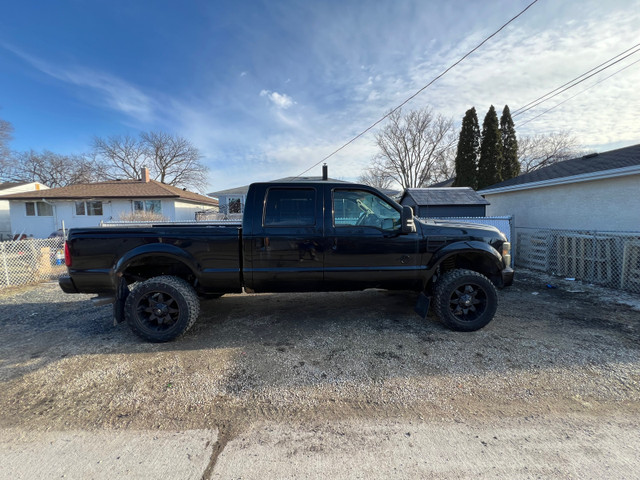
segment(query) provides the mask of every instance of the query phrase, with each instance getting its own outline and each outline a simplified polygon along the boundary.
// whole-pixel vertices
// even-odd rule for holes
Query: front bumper
[[[79,292],[70,276],[64,276],[59,278],[59,285],[62,290],[66,293],[79,293]]]
[[[512,268],[504,268],[501,273],[503,286],[506,287],[513,285],[514,271]]]

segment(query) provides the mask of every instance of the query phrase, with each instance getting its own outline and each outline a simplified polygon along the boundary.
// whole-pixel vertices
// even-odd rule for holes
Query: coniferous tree
[[[503,160],[501,172],[502,181],[518,176],[520,172],[520,165],[518,159],[518,146],[515,129],[508,105],[505,105],[500,121],[500,129],[502,141],[502,146]]]
[[[457,148],[457,152],[455,160],[455,170],[456,178],[453,186],[458,187],[470,187],[477,190],[477,178],[478,158],[480,151],[480,130],[476,111],[473,106],[471,109],[467,110],[463,119]]]
[[[499,182],[502,180],[502,140],[500,132],[498,118],[494,107],[492,104],[484,119],[483,124],[481,139],[480,155],[478,163],[478,190]]]

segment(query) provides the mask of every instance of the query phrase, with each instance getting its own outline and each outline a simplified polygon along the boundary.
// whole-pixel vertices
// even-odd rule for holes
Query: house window
[[[103,212],[102,201],[79,201],[75,203],[75,212],[77,216],[89,215],[90,216],[102,216]]]
[[[53,206],[44,202],[25,202],[26,210],[26,216],[53,216]]]
[[[161,200],[133,200],[133,208],[134,212],[145,212],[152,213],[161,214],[162,210],[161,205]]]

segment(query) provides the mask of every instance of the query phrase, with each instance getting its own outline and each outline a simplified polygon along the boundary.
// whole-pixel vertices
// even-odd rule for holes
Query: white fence
[[[27,285],[58,278],[66,273],[66,267],[64,263],[63,245],[64,241],[61,237],[46,239],[30,239],[18,241],[0,242],[0,287]]]

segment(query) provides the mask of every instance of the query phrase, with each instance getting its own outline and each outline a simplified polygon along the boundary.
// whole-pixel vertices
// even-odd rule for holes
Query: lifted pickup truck
[[[400,205],[372,187],[335,181],[296,181],[288,182],[254,183],[249,188],[242,225],[228,226],[193,224],[71,229],[65,247],[65,259],[69,275],[61,278],[59,284],[65,293],[97,293],[97,302],[113,303],[115,322],[126,320],[135,333],[147,340],[157,342],[173,340],[191,328],[200,313],[199,297],[217,297],[227,293],[262,292],[344,291],[379,288],[420,292],[415,310],[425,319],[432,299],[434,312],[451,329],[473,332],[489,323],[497,310],[497,287],[510,286],[513,280],[509,243],[502,233],[490,226],[415,219],[410,207]]]

